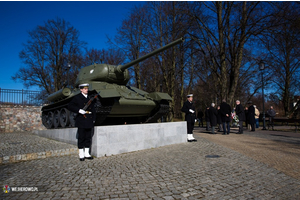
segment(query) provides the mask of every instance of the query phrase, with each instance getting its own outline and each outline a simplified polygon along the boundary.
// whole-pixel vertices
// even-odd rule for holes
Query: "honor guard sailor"
[[[73,98],[71,102],[69,103],[68,108],[71,112],[77,113],[75,124],[76,127],[78,127],[78,143],[79,155],[80,161],[84,161],[86,159],[92,160],[93,158],[89,153],[89,149],[91,145],[92,139],[92,130],[94,127],[94,123],[96,119],[96,114],[93,100],[92,103],[85,109],[83,109],[89,101],[91,98],[88,94],[89,84],[85,83],[86,84],[81,84],[80,83],[79,88],[81,92]]]
[[[195,108],[193,104],[193,94],[189,94],[188,96],[187,94],[187,101],[184,103],[182,108],[181,111],[185,113],[185,121],[187,121],[187,141],[190,142],[194,142],[198,141],[193,137],[193,131],[196,117]]]

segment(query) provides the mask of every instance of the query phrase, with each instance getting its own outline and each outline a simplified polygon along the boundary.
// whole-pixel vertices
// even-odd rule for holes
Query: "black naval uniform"
[[[79,110],[83,108],[90,99],[92,97],[88,96],[87,95],[87,99],[81,92],[80,94],[76,95],[69,104],[68,107],[69,110],[75,113],[77,113],[76,119],[75,126],[78,127],[78,148],[81,149],[86,148],[90,148],[92,139],[92,130],[94,126],[94,123],[96,119],[96,114],[94,106],[94,102],[92,102],[88,108],[85,110],[91,112],[91,114],[87,114],[83,115],[79,113]]]
[[[190,109],[194,111],[195,111],[195,106],[194,108],[193,102],[189,102],[188,99],[183,105],[182,109],[180,110],[185,113],[185,121],[187,121],[187,132],[188,134],[192,134],[193,132],[195,121],[196,116],[196,112],[192,113],[189,111]]]

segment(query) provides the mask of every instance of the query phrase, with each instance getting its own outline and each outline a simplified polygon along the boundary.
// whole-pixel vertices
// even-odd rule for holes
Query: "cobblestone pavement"
[[[80,162],[77,155],[71,155],[48,157],[41,159],[31,160],[13,163],[0,164],[0,185],[7,185],[11,188],[16,187],[35,187],[39,191],[1,193],[0,199],[101,199],[164,199],[168,200],[175,199],[291,199],[300,199],[300,185],[299,180],[250,157],[231,149],[210,141],[202,136],[208,135],[200,132],[195,134],[198,142],[178,144],[106,157]],[[222,135],[213,135],[217,137],[222,137]]]
[[[229,148],[252,158],[256,160],[264,163],[278,170],[283,172],[288,175],[298,179],[300,182],[300,133],[291,132],[275,131],[269,131],[258,129],[254,132],[252,132],[245,130],[243,135],[237,134],[233,134],[237,132],[237,129],[232,129],[230,135],[223,135],[219,134],[215,135],[210,134],[202,129],[196,128],[195,133],[215,143]]]
[[[0,141],[0,163],[9,163],[22,161],[26,160],[30,160],[55,156],[66,155],[77,154],[78,150],[76,145],[67,144],[62,142],[57,141],[46,138],[36,136],[31,133],[25,132],[21,132],[17,133],[1,133],[0,136],[1,140]]]

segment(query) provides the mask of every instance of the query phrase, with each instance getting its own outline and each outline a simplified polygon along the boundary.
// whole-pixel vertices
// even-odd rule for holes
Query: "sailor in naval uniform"
[[[85,83],[86,84],[80,84],[79,86],[81,93],[75,96],[74,97],[68,105],[68,109],[73,112],[77,114],[75,124],[76,127],[78,127],[78,143],[79,155],[80,161],[84,161],[86,159],[92,160],[93,158],[89,153],[89,149],[91,145],[92,139],[92,130],[94,127],[94,123],[96,118],[96,114],[93,101],[90,105],[86,110],[81,109],[87,104],[91,97],[89,96],[88,95],[89,84]]]
[[[193,131],[196,117],[195,108],[193,104],[193,94],[189,94],[188,96],[187,94],[187,101],[184,103],[182,108],[181,111],[185,113],[185,121],[187,121],[187,135],[188,133],[187,141],[190,142],[194,142],[198,141],[193,137]]]

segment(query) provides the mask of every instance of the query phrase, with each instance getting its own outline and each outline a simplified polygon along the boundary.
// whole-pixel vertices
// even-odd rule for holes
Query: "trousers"
[[[90,148],[92,139],[92,128],[78,128],[78,149],[89,148]]]
[[[194,126],[194,122],[187,122],[187,132],[188,134],[192,134],[193,132]]]

